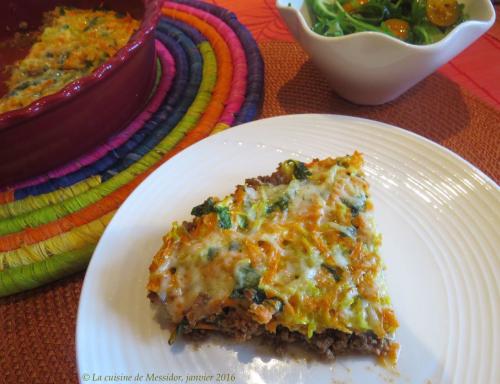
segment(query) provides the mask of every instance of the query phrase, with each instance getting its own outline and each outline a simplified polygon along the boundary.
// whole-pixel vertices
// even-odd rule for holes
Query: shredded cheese
[[[188,226],[175,225],[165,239],[165,245],[156,255],[150,269],[151,275],[148,289],[163,298],[171,321],[178,324],[186,315],[195,322],[213,314],[213,308],[221,312],[222,306],[209,306],[210,302],[225,302],[227,306],[239,306],[239,298],[249,289],[264,293],[266,301],[253,303],[248,309],[254,320],[272,331],[279,325],[311,337],[316,332],[335,329],[350,333],[371,331],[381,338],[395,331],[398,325],[390,304],[383,281],[383,265],[379,254],[380,236],[374,231],[373,208],[362,167],[364,158],[356,151],[352,156],[335,159],[316,160],[307,165],[297,162],[285,162],[280,165],[279,173],[285,180],[277,185],[266,181],[239,186],[234,194],[222,200],[211,198],[192,210],[198,217]],[[282,302],[282,310],[274,311],[269,307],[271,298]],[[197,303],[201,294],[208,302],[200,309]],[[225,227],[221,226],[221,212],[230,214],[224,220]],[[190,315],[195,306],[198,318]]]

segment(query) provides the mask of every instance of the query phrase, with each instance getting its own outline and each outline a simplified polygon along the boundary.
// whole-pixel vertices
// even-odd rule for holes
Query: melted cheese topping
[[[379,253],[381,237],[376,233],[372,216],[373,206],[362,168],[362,155],[356,152],[351,156],[334,159],[316,160],[307,165],[291,160],[280,164],[279,173],[287,179],[284,184],[252,183],[238,187],[234,194],[222,200],[212,198],[192,210],[197,217],[191,225],[174,225],[164,239],[164,246],[155,256],[150,268],[149,290],[156,293],[164,301],[170,322],[178,325],[185,317],[192,325],[208,316],[221,312],[222,308],[240,306],[243,300],[254,297],[254,303],[247,308],[253,319],[272,332],[280,325],[309,336],[327,329],[334,329],[349,333],[373,331],[378,337],[385,337],[398,327],[383,281],[383,266]],[[277,311],[276,302],[282,303]]]
[[[90,73],[112,56],[127,43],[133,33],[139,26],[139,22],[128,15],[121,15],[113,11],[97,10],[90,10],[62,7],[58,7],[44,15],[46,20],[42,32],[26,57],[15,64],[12,69],[11,78],[7,81],[8,91],[6,96],[0,99],[0,113],[23,107],[42,97],[57,92],[69,83]]]

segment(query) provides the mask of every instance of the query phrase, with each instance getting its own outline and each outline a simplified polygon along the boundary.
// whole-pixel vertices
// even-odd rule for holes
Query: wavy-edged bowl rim
[[[493,25],[496,19],[496,14],[493,6],[490,1],[484,0],[482,4],[487,7],[489,14],[489,18],[486,20],[467,20],[461,23],[451,30],[444,38],[437,42],[429,44],[421,45],[408,43],[389,35],[380,32],[368,31],[358,32],[341,36],[324,36],[313,31],[305,19],[303,12],[295,7],[281,4],[280,0],[276,0],[275,4],[279,11],[292,11],[297,14],[303,30],[305,30],[309,37],[325,41],[347,41],[361,37],[369,36],[375,38],[381,39],[400,47],[407,49],[412,49],[426,51],[438,50],[452,40],[459,30],[462,30],[474,25],[478,25],[485,26],[487,30]]]
[[[160,16],[161,0],[143,0],[144,8],[144,14],[139,29],[132,35],[127,44],[118,50],[116,54],[103,63],[90,74],[77,79],[69,83],[63,88],[57,92],[43,97],[34,101],[27,106],[0,114],[0,131],[10,128],[14,124],[32,118],[56,107],[69,100],[80,93],[82,93],[110,75],[125,62],[129,59],[154,31],[157,23]]]

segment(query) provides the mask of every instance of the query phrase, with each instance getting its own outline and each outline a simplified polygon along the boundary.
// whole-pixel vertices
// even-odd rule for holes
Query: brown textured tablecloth
[[[394,102],[379,107],[360,107],[343,100],[330,91],[323,76],[318,72],[302,50],[296,44],[283,42],[268,42],[260,45],[266,63],[265,100],[261,117],[298,113],[332,113],[364,117],[392,124],[414,132],[445,146],[471,162],[498,183],[500,179],[500,111],[485,104],[460,87],[438,74],[432,75]],[[84,272],[35,290],[0,299],[0,383],[77,383],[75,348],[75,327],[78,303]]]

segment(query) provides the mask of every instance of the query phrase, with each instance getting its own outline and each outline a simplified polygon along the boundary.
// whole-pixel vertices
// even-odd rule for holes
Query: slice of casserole
[[[382,237],[376,232],[372,215],[373,205],[362,168],[364,158],[356,151],[352,156],[315,160],[308,164],[293,160],[284,161],[271,176],[247,180],[244,185],[239,185],[233,194],[222,199],[212,197],[191,210],[195,220],[179,225],[175,222],[150,266],[149,297],[158,305],[161,316],[172,331],[170,343],[180,334],[202,334],[214,331],[242,340],[261,335],[278,343],[297,342],[306,344],[328,357],[346,353],[366,353],[386,357],[394,362],[398,346],[391,338],[398,325],[384,284],[383,273],[384,267],[379,252]]]

